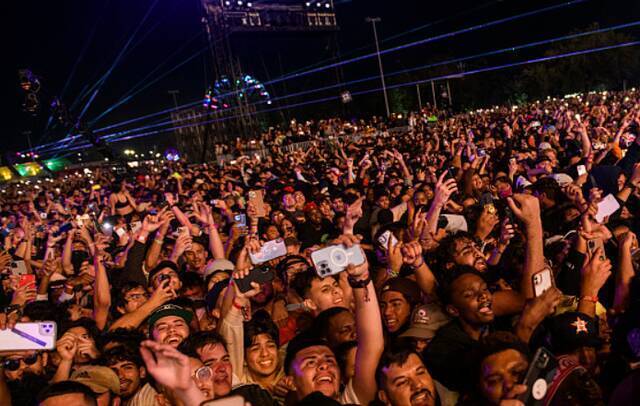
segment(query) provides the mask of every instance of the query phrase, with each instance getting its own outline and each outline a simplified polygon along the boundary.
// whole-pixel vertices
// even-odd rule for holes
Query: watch
[[[5,306],[1,311],[7,315],[8,315],[12,313],[17,312],[20,314],[21,306],[17,304],[12,304]]]

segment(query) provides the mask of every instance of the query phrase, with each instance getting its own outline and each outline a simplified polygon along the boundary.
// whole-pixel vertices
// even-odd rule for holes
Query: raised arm
[[[375,371],[384,347],[383,333],[380,310],[373,282],[370,280],[368,263],[357,266],[350,265],[347,269],[349,283],[353,290],[353,295],[355,302],[355,314],[358,346],[356,351],[355,372],[353,379],[353,389],[358,398],[360,404],[369,404],[375,397],[377,390],[375,375]],[[356,237],[343,235],[336,242],[349,246],[359,241]]]
[[[109,280],[102,259],[104,254],[104,250],[107,246],[104,236],[98,234],[96,237],[94,260],[95,278],[94,283],[94,298],[93,302],[94,308],[93,315],[97,325],[100,330],[104,329],[107,323],[111,304],[111,297]]]
[[[634,247],[638,245],[636,236],[633,232],[629,231],[621,237],[619,244],[619,268],[616,274],[616,285],[613,308],[617,312],[621,312],[625,310],[628,304],[631,280],[634,276],[634,271],[631,252]]]
[[[523,194],[516,194],[508,198],[508,204],[512,211],[522,222],[525,228],[526,244],[526,248],[524,270],[521,281],[520,292],[526,299],[530,299],[534,297],[532,282],[532,275],[544,268],[543,239],[542,223],[540,213],[540,206],[536,197]]]

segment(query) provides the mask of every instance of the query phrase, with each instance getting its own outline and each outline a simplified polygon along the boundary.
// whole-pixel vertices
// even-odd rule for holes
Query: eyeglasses
[[[2,362],[4,369],[11,371],[17,371],[20,367],[21,361],[28,365],[32,365],[36,363],[38,359],[38,354],[34,354],[23,358],[8,359]]]
[[[192,379],[197,382],[201,382],[206,381],[212,379],[213,373],[210,367],[206,366],[204,366],[197,369],[192,376]]]

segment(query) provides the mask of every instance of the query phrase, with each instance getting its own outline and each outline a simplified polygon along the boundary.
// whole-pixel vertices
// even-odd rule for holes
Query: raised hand
[[[436,182],[435,195],[432,204],[436,207],[443,208],[449,200],[453,194],[458,192],[457,184],[454,178],[445,179],[448,171],[444,171],[440,176],[437,183]]]
[[[598,248],[590,259],[587,255],[581,271],[581,295],[586,296],[593,297],[597,296],[599,291],[610,276],[612,266],[610,260],[605,257],[602,248]]]
[[[417,241],[412,241],[402,245],[400,248],[403,263],[415,269],[423,265],[424,263],[424,259],[422,255],[422,248],[421,244]]]
[[[141,342],[140,351],[147,370],[157,382],[175,391],[187,391],[191,385],[195,385],[191,377],[191,369],[188,357],[169,345],[161,344],[148,340]]]
[[[516,217],[522,221],[527,226],[535,224],[541,221],[540,212],[540,205],[538,199],[533,196],[525,194],[515,194],[511,197],[507,198],[507,203]]]
[[[72,361],[74,358],[78,350],[78,340],[76,336],[70,333],[65,333],[56,343],[56,350],[61,359],[67,361]]]

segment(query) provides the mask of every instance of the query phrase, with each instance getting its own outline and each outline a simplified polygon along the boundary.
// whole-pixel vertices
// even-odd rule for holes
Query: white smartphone
[[[585,165],[579,165],[577,166],[577,170],[578,176],[580,176],[585,175],[587,172]]]
[[[546,268],[532,275],[532,280],[534,292],[535,297],[542,295],[545,291],[553,287],[553,277],[551,269]]]
[[[122,236],[126,234],[126,231],[122,228],[117,228],[115,231],[118,236],[118,237],[122,238]]]
[[[362,264],[366,261],[360,245],[355,244],[350,249],[342,245],[334,245],[312,252],[311,259],[319,276],[323,278],[331,275],[335,275],[345,270],[349,264],[358,265]]]
[[[55,347],[57,332],[57,324],[53,321],[40,321],[42,322],[24,323],[17,323],[13,329],[0,330],[0,351],[6,351],[33,350],[53,350]]]
[[[134,234],[142,227],[142,223],[139,221],[135,221],[130,224],[131,230]]]
[[[27,270],[26,265],[24,260],[16,260],[18,261],[13,261],[10,263],[11,271],[13,275],[25,275],[27,274]]]
[[[621,207],[619,203],[613,194],[607,194],[602,201],[597,204],[598,211],[595,216],[595,218],[598,223],[602,223],[605,217],[609,216],[617,211]]]
[[[397,238],[395,236],[391,231],[392,230],[387,230],[378,237],[378,242],[381,246],[381,247],[385,252],[388,250],[389,238],[391,238],[391,247],[395,247],[398,242]]]
[[[264,243],[260,250],[256,253],[251,253],[249,254],[251,261],[254,265],[257,265],[271,260],[285,255],[287,254],[286,246],[283,239],[279,238],[274,240],[268,241]]]

